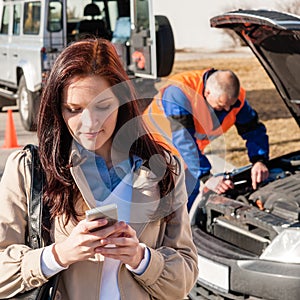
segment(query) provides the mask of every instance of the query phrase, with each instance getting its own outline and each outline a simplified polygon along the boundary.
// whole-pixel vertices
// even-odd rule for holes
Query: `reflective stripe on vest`
[[[143,114],[143,119],[145,123],[146,127],[155,140],[166,148],[174,154],[179,155],[178,151],[175,147],[172,142],[172,134],[170,125],[169,121],[165,115],[163,109],[161,102],[160,97],[155,97],[148,107],[146,109]]]

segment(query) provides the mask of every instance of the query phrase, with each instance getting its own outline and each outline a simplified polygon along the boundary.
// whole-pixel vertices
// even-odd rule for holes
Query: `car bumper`
[[[300,299],[300,264],[291,264],[262,260],[251,254],[231,246],[207,234],[198,228],[193,228],[194,240],[198,250],[199,264],[199,274],[197,284],[191,293],[195,296],[190,297],[194,300],[198,289],[203,287],[223,296],[230,295],[235,295],[235,298],[228,299],[244,299],[238,297],[244,295],[257,297],[265,299],[292,300]]]

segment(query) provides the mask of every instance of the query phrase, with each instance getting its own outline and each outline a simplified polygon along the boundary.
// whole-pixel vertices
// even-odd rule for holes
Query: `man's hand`
[[[229,179],[225,179],[223,175],[220,176],[214,176],[210,178],[206,181],[205,186],[211,190],[219,194],[225,193],[227,190],[235,188],[233,182]]]
[[[252,185],[253,189],[257,189],[257,184],[262,182],[268,178],[269,177],[269,173],[268,169],[264,163],[260,162],[256,162],[253,166],[251,170],[251,175]]]

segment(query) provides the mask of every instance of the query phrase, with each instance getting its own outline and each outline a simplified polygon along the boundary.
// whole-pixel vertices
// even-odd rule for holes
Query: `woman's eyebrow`
[[[96,96],[92,102],[96,103],[100,103],[109,101],[113,99],[113,95],[110,95],[103,98],[100,98],[100,95],[98,99],[98,96]]]
[[[108,96],[104,98],[98,98],[98,96],[97,96],[89,103],[96,103],[96,104],[110,101],[113,97],[114,96]],[[79,106],[82,104],[80,103],[76,103],[70,102],[69,103],[67,99],[63,100],[62,100],[61,104],[64,105],[68,105]]]
[[[74,106],[79,106],[79,105],[75,103],[65,102],[67,101],[63,101],[62,100],[61,105],[66,106],[71,106],[69,105]]]

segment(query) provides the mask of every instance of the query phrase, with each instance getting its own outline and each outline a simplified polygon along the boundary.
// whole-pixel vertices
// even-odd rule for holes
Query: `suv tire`
[[[168,76],[171,73],[174,61],[175,51],[174,39],[171,25],[167,17],[160,15],[155,16],[155,20],[157,27],[156,33],[157,61],[157,76],[160,77]]]
[[[19,84],[18,97],[18,101],[19,111],[22,123],[25,129],[29,131],[34,131],[36,130],[38,109],[39,105],[38,106],[39,96],[40,92],[32,92],[27,89],[26,82],[24,75],[22,75]]]

